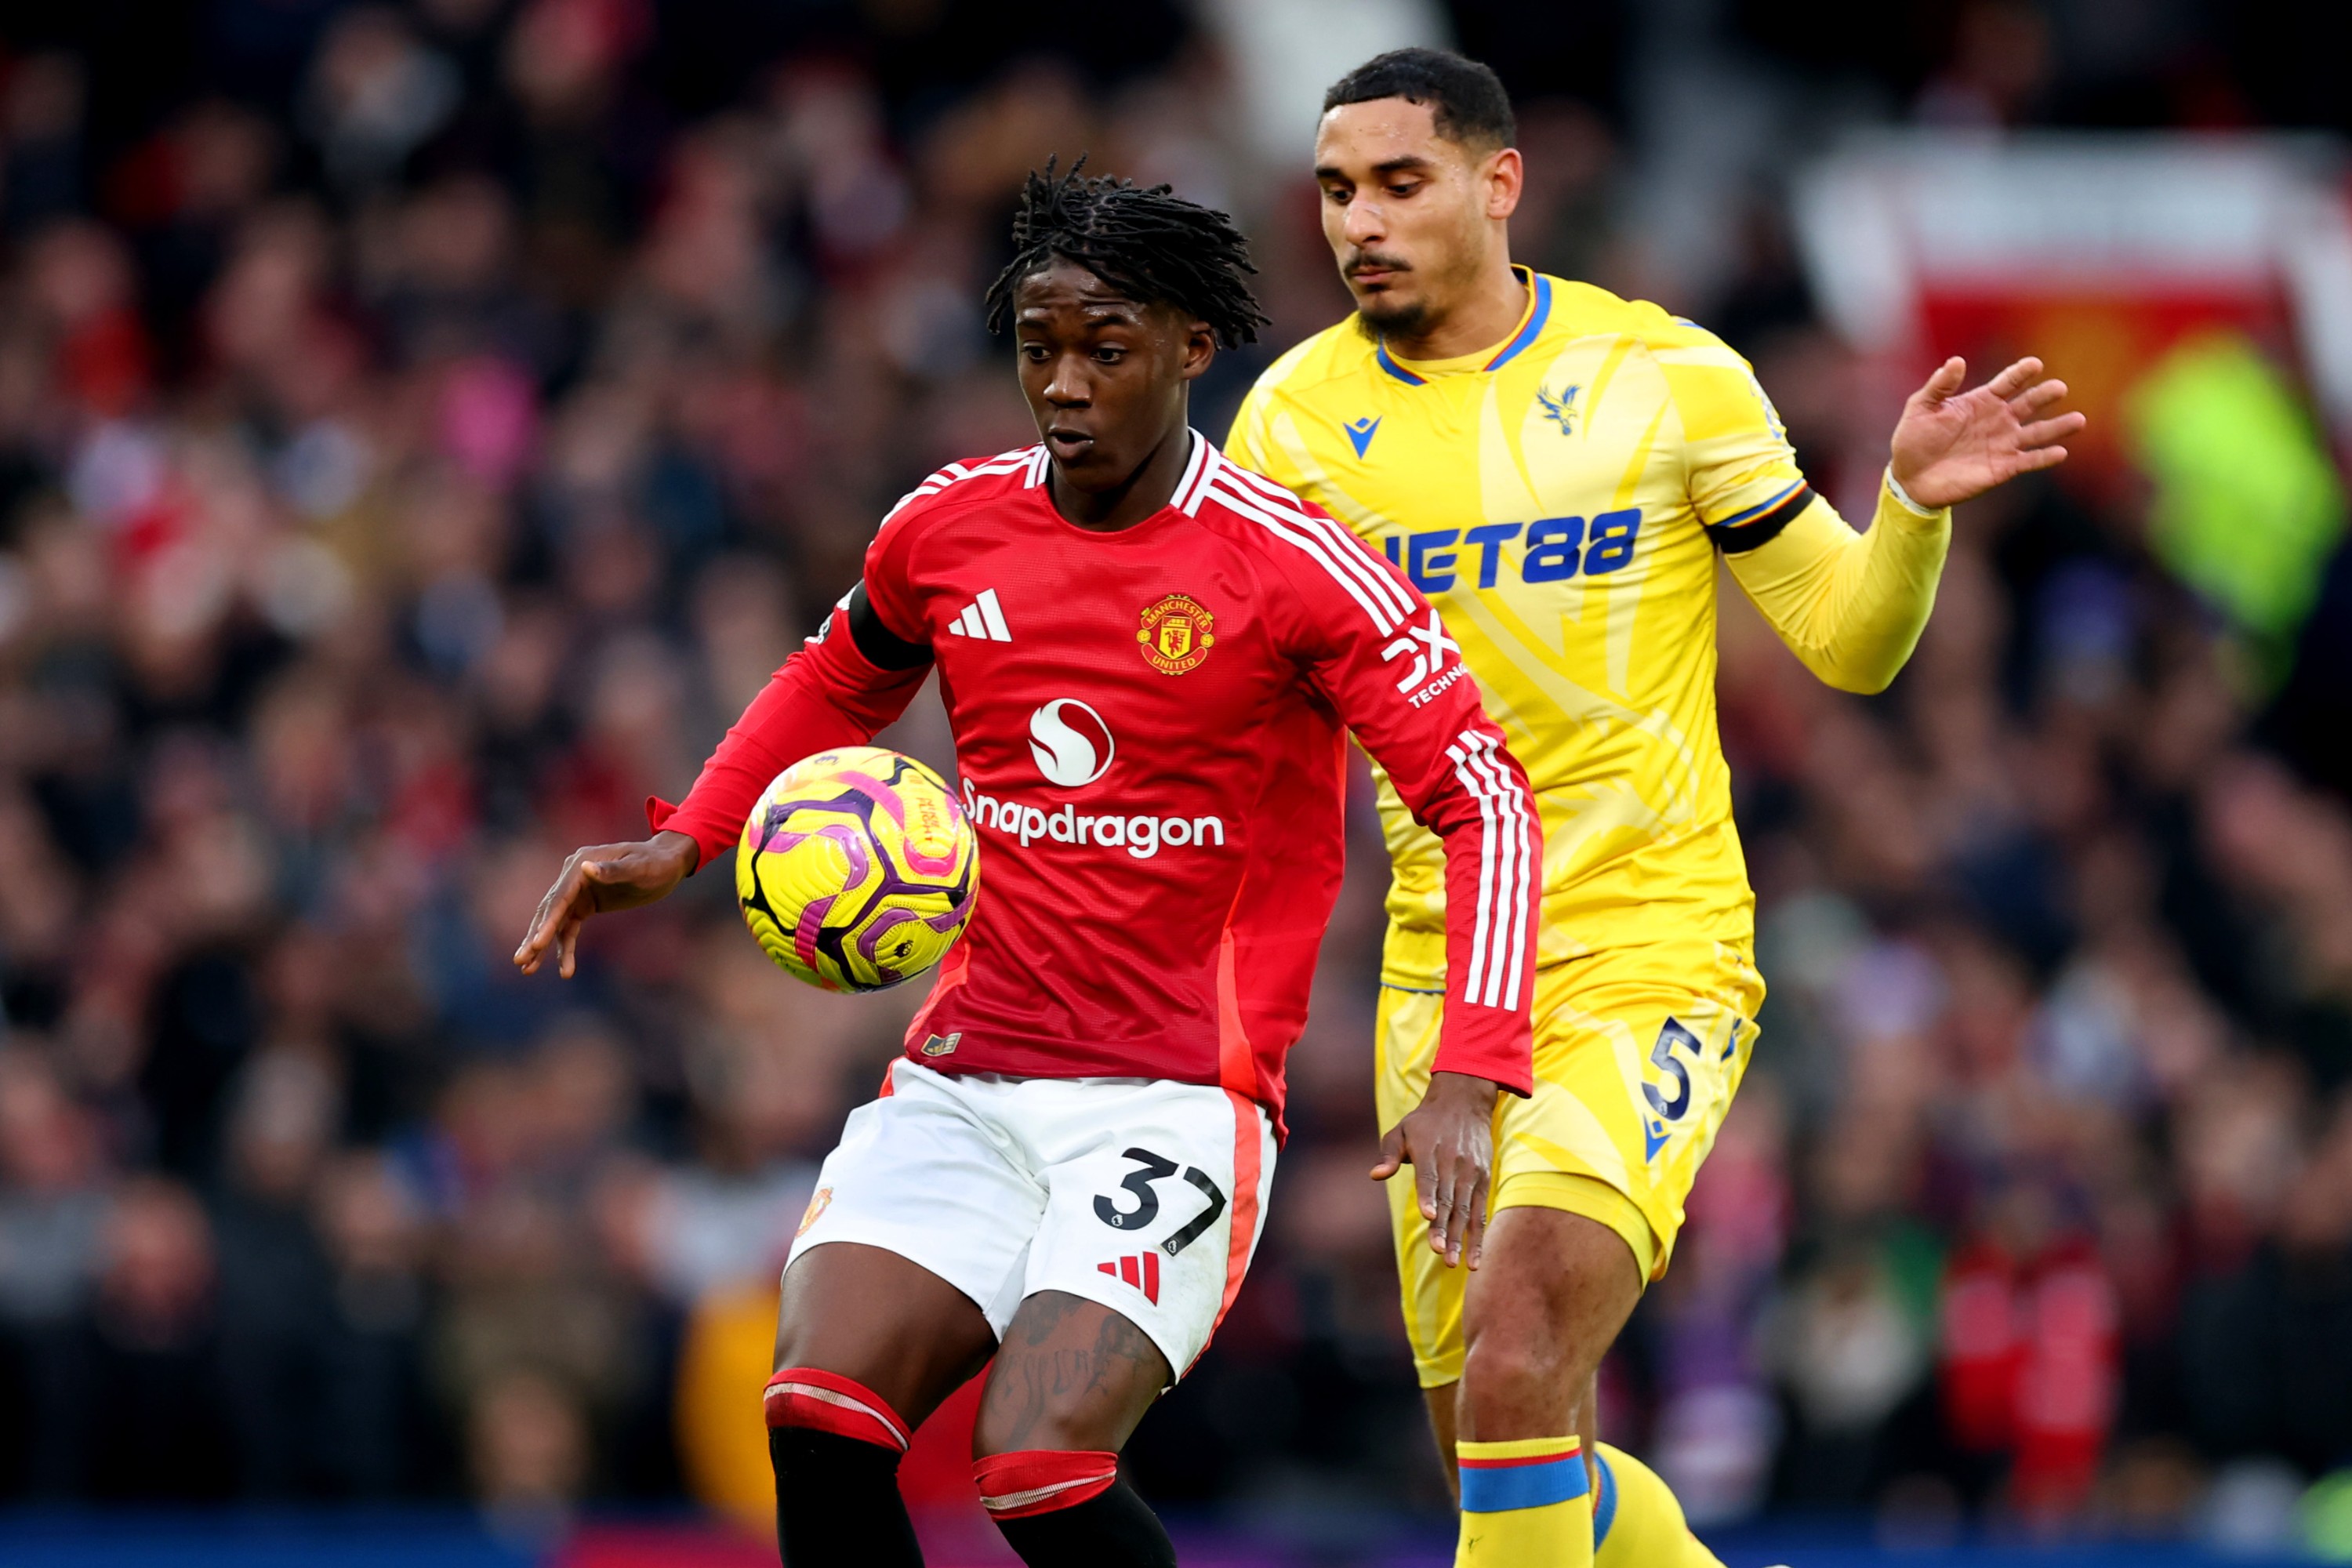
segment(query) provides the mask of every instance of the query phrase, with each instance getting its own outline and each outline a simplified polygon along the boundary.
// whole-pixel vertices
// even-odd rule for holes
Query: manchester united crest
[[[1184,674],[1201,664],[1215,643],[1213,615],[1190,595],[1173,593],[1142,611],[1137,639],[1143,656],[1158,671],[1170,676]]]
[[[833,1188],[829,1185],[817,1188],[813,1194],[796,1230],[795,1239],[805,1235],[829,1207],[833,1199]]]

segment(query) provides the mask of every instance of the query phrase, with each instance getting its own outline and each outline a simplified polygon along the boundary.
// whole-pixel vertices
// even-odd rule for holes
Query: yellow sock
[[[1456,1568],[1589,1568],[1592,1562],[1592,1519],[1589,1481],[1577,1436],[1571,1436],[1496,1442],[1457,1442],[1462,1517]]]
[[[1720,1561],[1692,1534],[1681,1507],[1663,1479],[1639,1459],[1605,1443],[1593,1446],[1600,1473],[1592,1510],[1593,1563],[1596,1568],[1722,1568]]]

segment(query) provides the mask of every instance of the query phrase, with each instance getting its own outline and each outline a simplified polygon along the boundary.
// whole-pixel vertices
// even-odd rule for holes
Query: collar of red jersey
[[[1213,444],[1196,428],[1187,426],[1191,445],[1187,464],[1165,510],[1172,510],[1195,517],[1223,459]],[[1044,486],[1051,468],[1051,454],[1042,442],[1034,448],[1036,456],[1024,479],[1024,488],[1034,489]],[[1116,537],[1136,531],[1131,528],[1107,534],[1097,533],[1097,537]]]

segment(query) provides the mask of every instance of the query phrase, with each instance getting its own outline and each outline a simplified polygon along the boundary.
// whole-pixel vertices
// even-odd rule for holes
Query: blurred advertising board
[[[2100,419],[2177,343],[2215,330],[2242,333],[2298,375],[2336,430],[2352,432],[2352,214],[2343,148],[2327,139],[2231,134],[2036,133],[2008,138],[1920,132],[1862,140],[1811,167],[1797,184],[1794,205],[1801,253],[1826,315],[1854,348],[1918,372],[1952,352],[1985,366],[2012,353],[2036,352],[2069,380],[2080,405],[2113,437],[2118,422]]]

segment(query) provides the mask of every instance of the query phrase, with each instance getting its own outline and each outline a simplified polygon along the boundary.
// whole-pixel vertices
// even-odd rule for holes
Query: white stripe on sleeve
[[[1503,816],[1509,835],[1507,868],[1502,880],[1503,893],[1498,910],[1497,939],[1502,944],[1489,974],[1490,982],[1499,983],[1493,1006],[1517,1006],[1525,966],[1526,935],[1531,910],[1532,875],[1528,841],[1531,820],[1531,802],[1505,765],[1491,741],[1472,758],[1472,765],[1486,774],[1505,805]]]
[[[1466,730],[1448,750],[1458,779],[1479,804],[1483,821],[1481,903],[1463,996],[1465,1002],[1490,1006],[1517,1007],[1525,974],[1526,939],[1532,912],[1533,866],[1527,841],[1533,822],[1532,803],[1502,763],[1495,739]]]
[[[1478,805],[1482,819],[1479,888],[1469,965],[1463,990],[1465,1002],[1480,1003],[1480,992],[1486,987],[1497,871],[1497,805],[1486,784],[1470,769],[1468,745],[1479,739],[1475,731],[1468,731],[1446,752],[1455,763],[1455,776]]]
[[[1294,493],[1255,473],[1234,465],[1228,465],[1232,477],[1255,492],[1269,510],[1313,533],[1319,534],[1382,601],[1391,605],[1400,616],[1410,616],[1415,606],[1402,587],[1370,558],[1370,552],[1355,535],[1329,518],[1307,510]]]
[[[1215,497],[1232,511],[1267,529],[1269,532],[1307,553],[1360,605],[1380,633],[1391,632],[1402,618],[1380,599],[1369,594],[1361,581],[1351,575],[1322,543],[1284,521],[1245,490],[1231,486],[1222,478],[1211,487]]]

